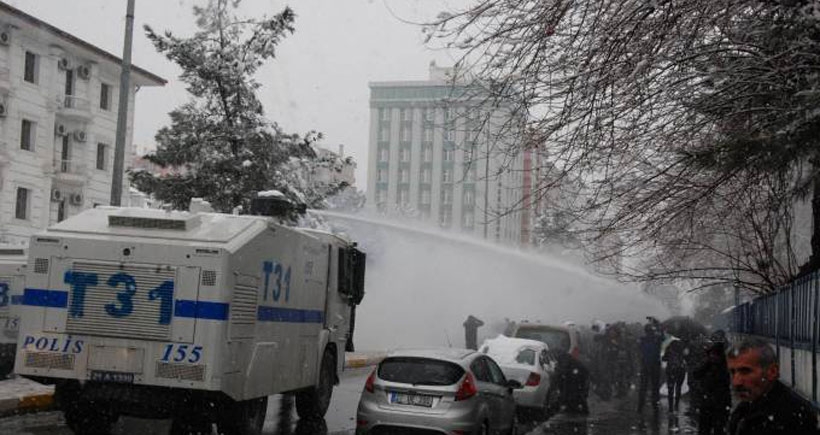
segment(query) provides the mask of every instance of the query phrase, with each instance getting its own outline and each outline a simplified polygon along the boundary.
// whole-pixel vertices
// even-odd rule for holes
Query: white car
[[[549,394],[551,380],[555,367],[555,360],[550,354],[548,345],[541,341],[507,337],[500,334],[497,338],[485,340],[478,351],[489,356],[499,365],[507,379],[515,380],[521,383],[523,388],[514,390],[514,397],[519,410],[523,414],[535,417],[545,417],[550,409]]]

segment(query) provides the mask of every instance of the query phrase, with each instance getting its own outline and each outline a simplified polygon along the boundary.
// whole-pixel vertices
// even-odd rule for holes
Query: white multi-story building
[[[31,234],[86,208],[109,203],[116,129],[121,59],[93,45],[0,1],[0,242],[25,243]],[[127,160],[133,153],[132,140],[135,91],[143,86],[163,86],[165,80],[143,69],[132,67],[125,154]],[[127,177],[123,177],[123,190],[125,197],[129,191]]]
[[[499,146],[497,130],[509,120],[508,112],[479,103],[467,90],[470,86],[454,84],[450,77],[451,69],[437,67],[431,62],[429,81],[370,82],[370,125],[367,202],[382,213],[412,215],[445,228],[473,234],[486,239],[518,244],[521,239],[522,157],[510,158],[501,151],[510,147]],[[503,141],[521,141],[520,135],[508,135]]]

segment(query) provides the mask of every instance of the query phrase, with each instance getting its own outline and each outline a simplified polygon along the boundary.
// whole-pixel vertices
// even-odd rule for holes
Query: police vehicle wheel
[[[112,427],[118,418],[111,413],[103,409],[94,409],[87,404],[82,403],[78,403],[71,406],[64,407],[64,417],[67,425],[76,435],[109,435]]]
[[[218,432],[222,435],[258,435],[262,433],[267,407],[267,397],[262,397],[245,401],[233,402],[225,406],[223,413],[218,424]]]
[[[324,353],[322,361],[319,381],[317,385],[296,394],[296,406],[299,417],[303,419],[324,418],[329,406],[334,385],[335,365],[334,358],[331,352],[327,350]]]
[[[173,419],[169,435],[210,435],[212,431],[212,425],[210,421],[192,418],[175,418]]]

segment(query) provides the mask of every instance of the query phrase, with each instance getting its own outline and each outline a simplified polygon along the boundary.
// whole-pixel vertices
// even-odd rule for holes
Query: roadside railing
[[[791,386],[810,398],[816,405],[818,401],[818,367],[817,354],[820,349],[820,270],[797,279],[773,293],[736,306],[726,313],[730,331],[736,334],[760,336],[769,339],[775,347],[779,361],[784,365],[780,355],[786,353],[788,379],[783,379],[784,382],[791,382]]]

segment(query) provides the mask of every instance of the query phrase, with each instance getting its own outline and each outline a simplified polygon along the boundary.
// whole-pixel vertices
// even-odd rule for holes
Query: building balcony
[[[67,184],[81,185],[85,183],[87,177],[88,165],[84,162],[79,161],[79,159],[62,159],[55,157],[53,165],[53,177],[57,180]]]
[[[57,97],[57,114],[60,116],[71,119],[86,121],[92,119],[91,104],[89,99],[72,95],[62,95]]]

